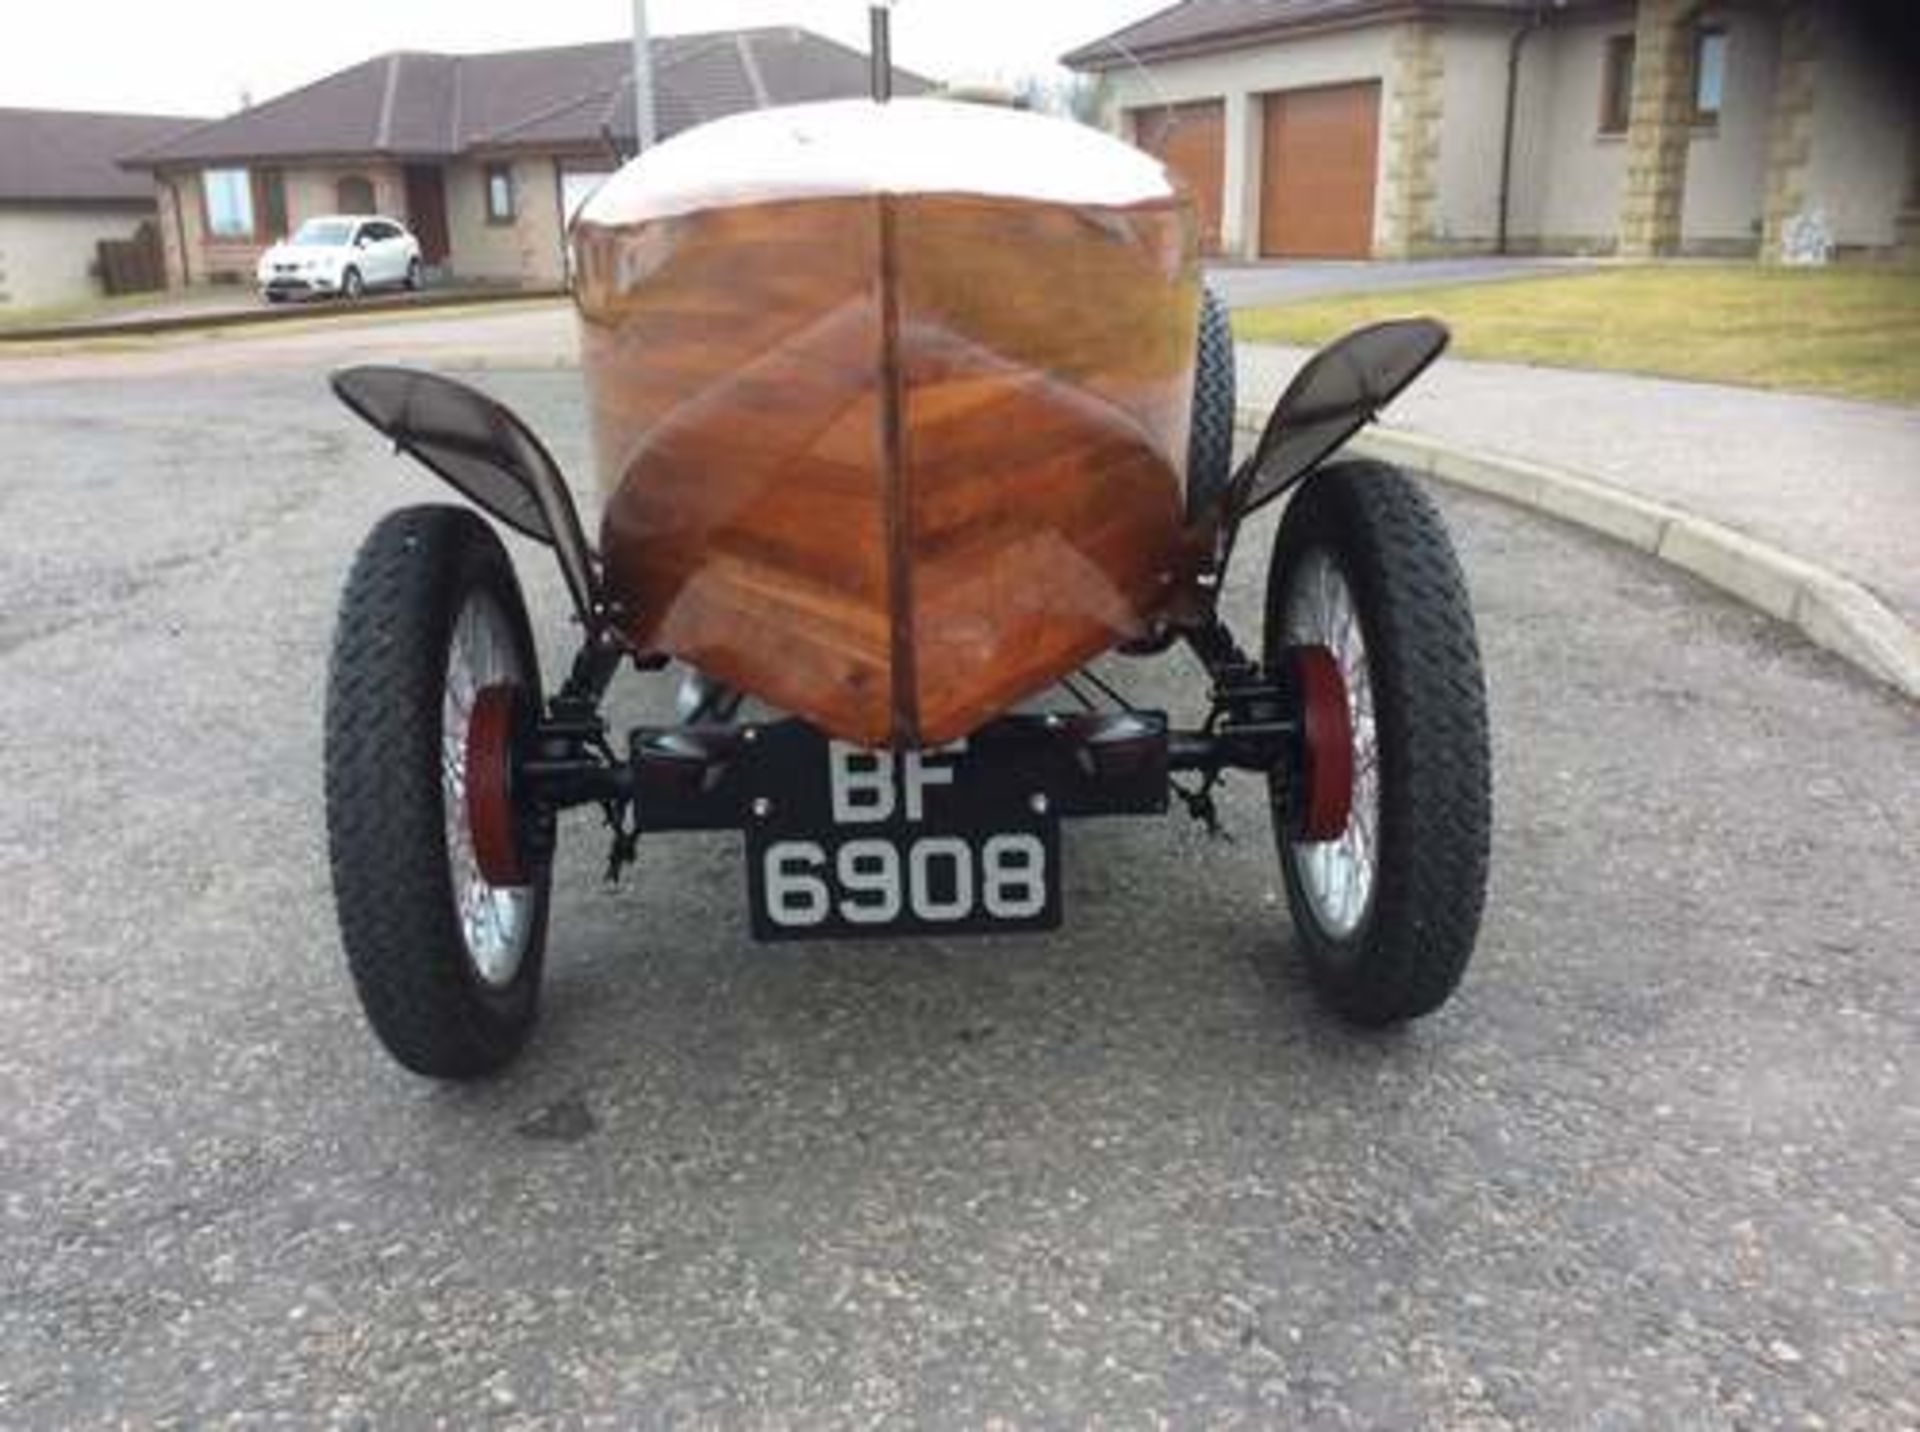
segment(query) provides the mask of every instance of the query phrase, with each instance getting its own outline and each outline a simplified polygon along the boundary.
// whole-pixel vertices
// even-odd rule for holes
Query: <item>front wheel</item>
[[[348,268],[341,277],[340,292],[342,298],[348,301],[356,301],[363,295],[365,287],[363,278],[357,268]]]
[[[353,563],[338,617],[328,683],[325,747],[325,798],[332,876],[340,934],[356,990],[374,1033],[399,1062],[415,1072],[441,1078],[469,1078],[500,1069],[520,1051],[535,1022],[546,932],[550,868],[541,860],[496,883],[487,876],[489,821],[474,814],[502,785],[480,761],[502,702],[531,704],[541,688],[524,602],[505,551],[491,527],[466,508],[429,504],[396,511],[374,527]]]
[[[423,267],[420,258],[410,258],[403,286],[409,291],[417,292],[423,287]]]
[[[1293,671],[1303,703],[1303,757],[1291,773],[1276,772],[1271,789],[1279,857],[1289,905],[1315,985],[1335,1011],[1359,1025],[1382,1026],[1421,1016],[1441,1006],[1459,984],[1473,950],[1484,902],[1491,826],[1490,764],[1484,680],[1465,581],[1441,517],[1427,495],[1399,470],[1377,462],[1348,461],[1319,470],[1290,502],[1276,540],[1269,572],[1264,655],[1269,671]],[[1315,757],[1337,768],[1340,788],[1329,796],[1323,768],[1315,781]]]

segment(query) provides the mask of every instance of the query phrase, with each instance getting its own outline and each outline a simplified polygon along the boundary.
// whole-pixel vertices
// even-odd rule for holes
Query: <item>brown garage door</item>
[[[1365,83],[1275,93],[1265,96],[1261,204],[1261,253],[1285,257],[1366,257],[1371,256],[1378,140],[1379,84]]]
[[[1135,110],[1133,116],[1135,143],[1160,159],[1192,193],[1200,216],[1202,252],[1219,253],[1224,175],[1224,106],[1221,100]]]

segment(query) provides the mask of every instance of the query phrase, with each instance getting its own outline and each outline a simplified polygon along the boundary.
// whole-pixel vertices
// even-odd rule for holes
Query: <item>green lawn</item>
[[[1920,271],[1857,267],[1807,269],[1677,263],[1600,269],[1570,274],[1339,297],[1243,311],[1233,316],[1240,339],[1320,344],[1357,324],[1402,314],[1430,314],[1448,323],[1454,334],[1453,352],[1461,356],[1583,368],[1611,369],[1920,404]]]

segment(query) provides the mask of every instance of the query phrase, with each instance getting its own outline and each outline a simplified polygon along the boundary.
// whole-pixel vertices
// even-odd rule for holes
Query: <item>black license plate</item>
[[[762,728],[768,748],[756,752],[754,792],[746,820],[750,912],[755,938],[773,940],[1031,931],[1057,928],[1061,920],[1059,816],[1048,796],[1014,764],[993,761],[991,744],[970,751],[966,743],[924,752],[871,752],[829,740],[797,722]]]

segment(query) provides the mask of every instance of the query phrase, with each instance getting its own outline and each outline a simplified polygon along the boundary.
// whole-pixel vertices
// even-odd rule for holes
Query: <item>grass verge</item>
[[[1855,267],[1793,269],[1752,265],[1675,263],[1625,267],[1490,283],[1440,286],[1322,299],[1243,311],[1234,316],[1235,333],[1244,340],[1319,344],[1362,322],[1415,313],[1431,314],[1450,324],[1459,356],[1578,368],[1605,369],[1920,404],[1920,270]]]

